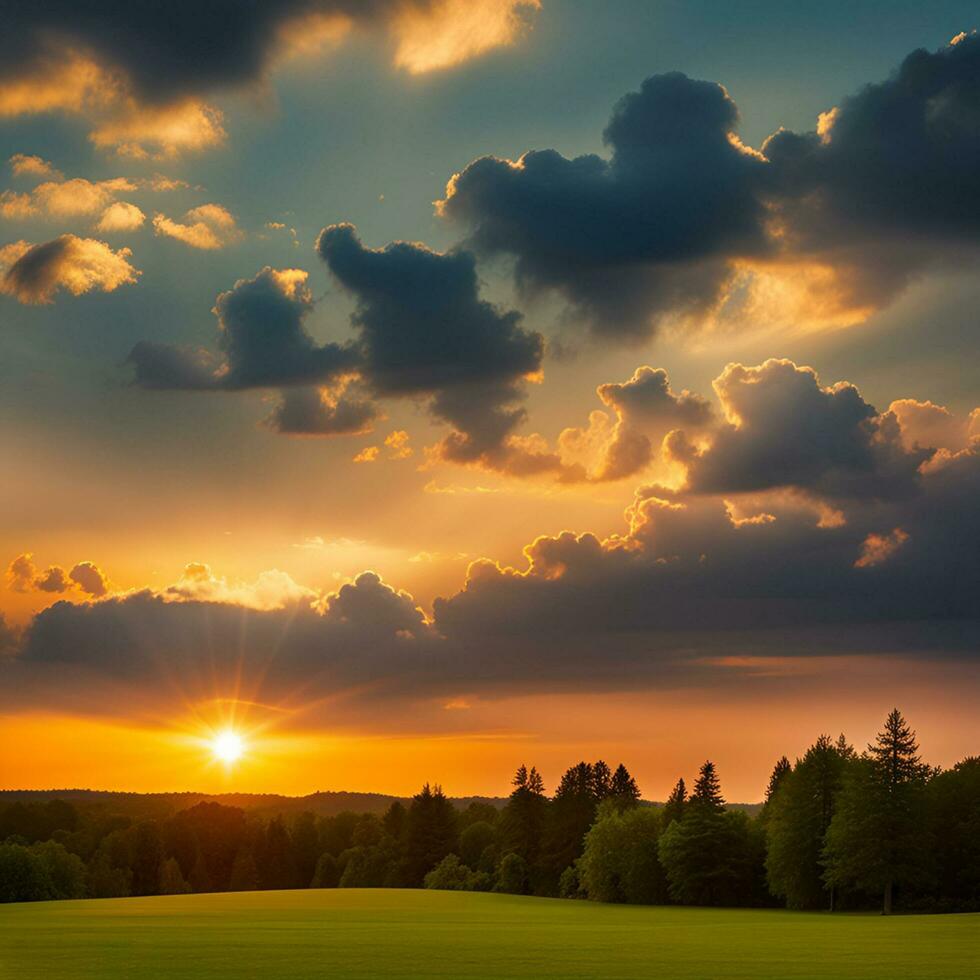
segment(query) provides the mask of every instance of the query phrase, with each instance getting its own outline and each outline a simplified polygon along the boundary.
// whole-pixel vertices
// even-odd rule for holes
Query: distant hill
[[[138,793],[83,789],[52,789],[48,790],[0,790],[0,805],[17,801],[34,802],[55,799],[67,800],[80,807],[100,808],[141,818],[168,816],[202,802],[215,802],[264,815],[310,812],[325,816],[346,812],[382,814],[393,802],[409,803],[411,798],[385,794],[342,791],[322,791],[302,796],[290,796],[274,794],[224,793],[214,794],[191,792],[165,793]],[[508,801],[503,797],[481,796],[449,797],[453,805],[462,811],[472,803],[481,803],[500,808]],[[761,808],[760,803],[730,803],[728,807],[756,815]],[[645,806],[662,806],[661,802],[643,801]]]

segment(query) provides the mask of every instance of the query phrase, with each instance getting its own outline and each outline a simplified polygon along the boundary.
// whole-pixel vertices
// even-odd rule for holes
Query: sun
[[[215,759],[226,764],[231,764],[235,762],[242,756],[245,747],[242,737],[229,729],[218,734],[212,739],[211,748]]]

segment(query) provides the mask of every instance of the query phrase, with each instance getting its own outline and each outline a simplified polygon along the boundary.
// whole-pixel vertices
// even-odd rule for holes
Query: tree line
[[[203,802],[163,819],[136,819],[102,809],[82,810],[61,799],[0,807],[0,902],[264,889],[355,887],[416,887],[507,892],[611,902],[823,909],[895,908],[929,911],[980,911],[980,758],[968,758],[945,772],[922,763],[914,733],[895,709],[873,743],[859,754],[845,739],[822,736],[793,764],[785,756],[775,764],[762,808],[756,816],[726,807],[716,766],[706,760],[689,791],[682,777],[663,806],[643,804],[637,783],[624,765],[580,762],[567,770],[550,798],[537,768],[520,766],[503,809],[477,801],[458,811],[437,786],[425,785],[407,806],[395,801],[383,815],[347,813],[319,817],[309,813],[267,819],[215,802]]]

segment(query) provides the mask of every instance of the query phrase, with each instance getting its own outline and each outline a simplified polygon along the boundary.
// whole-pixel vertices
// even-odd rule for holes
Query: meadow
[[[315,889],[30,903],[0,906],[0,977],[21,980],[158,980],[218,980],[410,977],[484,978],[700,978],[754,980],[759,978],[953,980],[976,978],[980,915],[894,916],[810,913],[768,910],[625,906],[480,893],[379,889]]]

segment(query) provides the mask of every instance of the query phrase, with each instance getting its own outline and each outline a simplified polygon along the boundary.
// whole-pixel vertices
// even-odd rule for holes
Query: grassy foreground
[[[398,890],[307,890],[0,905],[0,977],[21,980],[234,978],[238,980],[405,977],[498,978],[766,978],[887,978],[951,980],[976,978],[980,915],[925,916],[827,915],[778,911],[632,907],[486,894]]]

